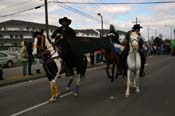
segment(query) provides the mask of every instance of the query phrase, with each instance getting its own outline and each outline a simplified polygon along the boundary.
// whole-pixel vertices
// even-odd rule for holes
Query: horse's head
[[[33,49],[33,55],[36,55],[40,53],[45,51],[46,49],[46,47],[45,42],[46,44],[45,40],[45,36],[42,31],[40,32],[36,31],[38,32],[33,32],[34,43],[33,46],[34,46]]]
[[[56,43],[60,40],[63,39],[63,33],[61,28],[58,28],[51,36],[51,41],[55,43]]]
[[[122,35],[119,35],[119,41],[121,45],[125,45],[127,41],[126,40],[126,36],[124,34],[120,34]]]
[[[130,41],[129,39],[130,47],[134,50],[138,50],[139,46],[139,35],[135,32],[131,32],[130,35]]]

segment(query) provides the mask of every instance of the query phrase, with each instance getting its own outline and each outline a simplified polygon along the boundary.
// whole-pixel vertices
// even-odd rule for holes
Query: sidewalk
[[[32,73],[34,74],[32,75],[28,75],[24,77],[23,76],[21,72],[22,71],[22,67],[15,67],[11,69],[4,69],[4,80],[1,80],[0,83],[0,87],[1,87],[14,84],[27,81],[32,80],[43,78],[45,78],[45,76],[46,76],[44,71],[42,68],[41,73],[41,74]],[[99,63],[94,65],[89,65],[88,68],[91,68],[103,65],[105,64]],[[12,73],[13,71],[13,75]]]

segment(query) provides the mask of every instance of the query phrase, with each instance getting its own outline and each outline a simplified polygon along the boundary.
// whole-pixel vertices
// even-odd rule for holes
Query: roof
[[[93,34],[98,35],[98,32],[92,29],[76,29],[76,31],[75,29],[76,33],[84,33],[90,35],[88,34]]]
[[[111,31],[108,29],[103,29],[103,33],[104,35],[109,33]],[[126,32],[119,30],[115,30],[120,34],[125,34]],[[96,29],[100,32],[101,32],[101,29]]]
[[[7,20],[9,21],[0,22],[0,26],[19,26],[17,27],[22,26],[32,27],[45,28],[45,24],[43,24],[31,22],[18,20]],[[54,29],[58,27],[57,26],[51,25],[49,25],[49,27]]]

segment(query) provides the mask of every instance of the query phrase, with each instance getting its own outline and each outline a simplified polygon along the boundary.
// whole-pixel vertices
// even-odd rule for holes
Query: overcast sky
[[[77,5],[58,3],[51,3],[48,5],[49,19],[49,24],[59,26],[58,19],[66,16],[72,20],[72,25],[71,23],[72,28],[77,29],[90,29],[101,28],[100,17],[96,13],[101,13],[103,17],[104,23],[104,28],[109,28],[109,24],[114,24],[117,30],[122,30],[126,31],[130,30],[137,17],[139,22],[143,27],[142,31],[142,35],[147,39],[148,31],[148,24],[150,28],[150,36],[154,36],[161,33],[165,37],[170,37],[171,27],[175,28],[175,3],[169,4],[152,4],[142,5],[144,4],[136,5],[99,5]],[[12,15],[5,17],[3,16],[9,14],[28,9],[33,8],[44,3],[44,0],[0,0],[0,22],[13,19],[17,20],[21,20],[40,23],[45,23],[45,16],[44,7],[37,9],[30,10],[25,12],[14,15]],[[108,2],[115,2],[119,3],[130,2],[153,2],[170,1],[168,0],[47,0],[50,1],[54,1],[67,2],[67,1],[74,2],[98,2],[103,3]]]

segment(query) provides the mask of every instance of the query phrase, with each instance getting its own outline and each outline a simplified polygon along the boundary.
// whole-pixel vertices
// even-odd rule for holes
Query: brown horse
[[[112,47],[109,48],[111,49],[104,49],[100,50],[102,55],[105,57],[106,61],[106,73],[109,79],[111,79],[111,82],[115,81],[114,80],[114,78],[118,78],[118,74],[119,64],[119,55],[115,53],[114,48]]]

